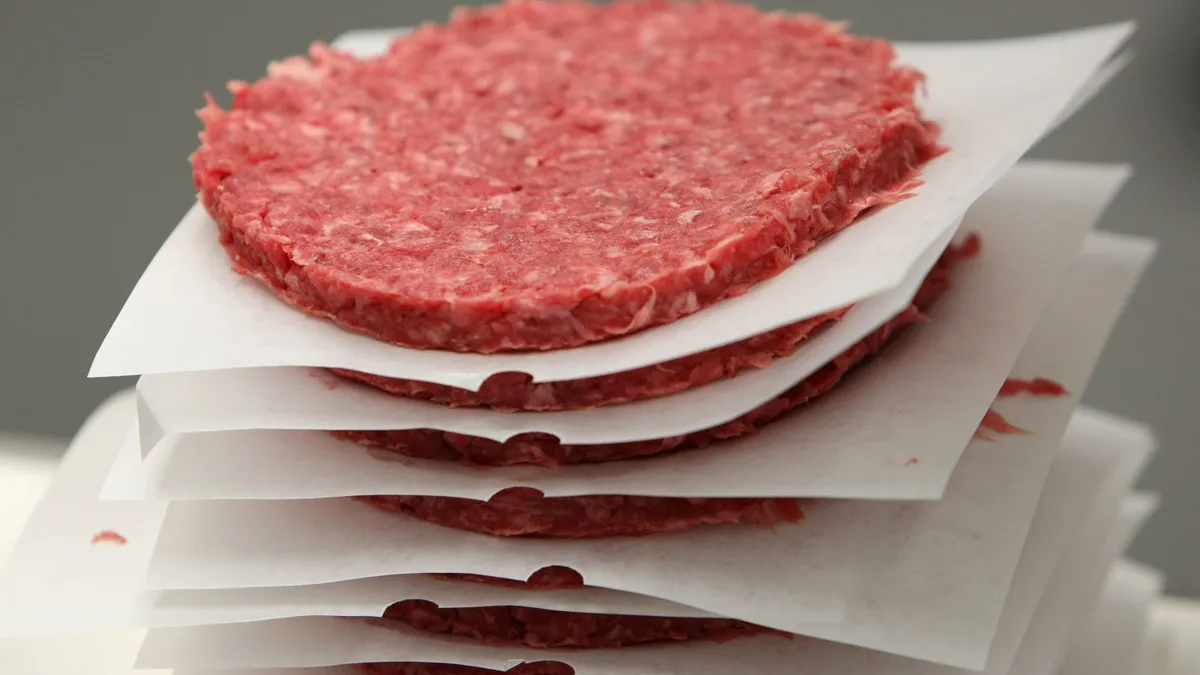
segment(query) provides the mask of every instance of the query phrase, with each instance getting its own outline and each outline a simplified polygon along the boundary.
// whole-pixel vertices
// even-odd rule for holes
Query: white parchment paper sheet
[[[685,659],[672,659],[670,654],[657,654],[653,660],[627,657],[631,650],[609,650],[578,653],[571,660],[577,667],[587,659],[586,672],[607,675],[680,675],[710,672],[723,673],[734,672],[752,675],[779,673],[781,662],[791,666],[787,672],[842,675],[971,675],[980,671],[954,668],[827,642],[786,643],[782,640],[765,639],[722,645],[687,645],[688,652],[679,653]],[[1093,560],[1104,553],[1106,539],[1137,531],[1149,512],[1147,508],[1153,503],[1136,496],[1126,500],[1119,509],[1110,506],[1103,509],[1112,519],[1112,530],[1099,537],[1076,537],[1071,546],[1070,560]],[[324,668],[231,669],[205,671],[205,675],[214,675],[218,672],[228,675],[354,675],[355,671],[342,665]],[[1050,600],[1038,602],[1038,618],[1028,628],[1029,642],[1041,642],[1036,637],[1046,633],[1046,620],[1060,613],[1075,614],[1078,607],[1056,606],[1044,612],[1040,611]],[[1000,667],[989,664],[982,675],[1025,675],[1014,667]],[[178,670],[176,675],[201,675],[197,670]],[[1065,560],[1055,572],[1057,578],[1060,570],[1070,570]],[[495,663],[495,657],[480,653],[480,657]],[[692,650],[706,649],[693,660]],[[696,662],[705,664],[702,670],[693,669]],[[707,670],[715,658],[717,668]],[[1006,608],[1005,621],[1009,621],[1011,614]],[[680,649],[677,644],[661,650]],[[503,665],[493,666],[502,669],[510,663],[506,660]]]
[[[1153,435],[1145,426],[1110,416],[1099,416],[1085,408],[1078,411],[1072,422],[1072,432],[1082,445],[1091,449],[1092,466],[1085,470],[1093,474],[1104,473],[1106,478],[1091,499],[1081,503],[1082,508],[1071,510],[1045,509],[1040,503],[1036,520],[1027,539],[988,658],[985,672],[990,675],[1009,672],[1027,631],[1056,570],[1076,568],[1099,550],[1107,533],[1085,526],[1100,512],[1111,521],[1117,517],[1119,505],[1148,462],[1156,447]],[[1060,536],[1054,533],[1054,523],[1064,524],[1068,534]],[[1057,463],[1053,471],[1065,470]],[[1044,512],[1048,514],[1044,523],[1040,520]]]
[[[486,498],[502,488],[523,483],[553,495],[613,492],[632,494],[816,496],[888,498],[940,497],[949,474],[1075,252],[1127,174],[1125,168],[1108,165],[1029,163],[1020,165],[974,207],[963,228],[983,234],[982,256],[959,267],[952,288],[930,311],[932,322],[912,328],[912,334],[813,407],[816,411],[791,416],[750,437],[720,444],[720,452],[691,453],[560,471],[518,467],[481,472],[438,461],[383,465],[363,449],[316,434],[261,432],[171,436],[157,447],[173,457],[152,460],[144,471],[151,484],[171,479],[187,485],[208,482],[214,496],[255,498],[308,497],[404,490],[406,485],[441,494]],[[732,379],[660,399],[586,411],[508,415],[484,409],[451,409],[432,403],[394,397],[371,388],[348,384],[333,389],[303,369],[249,369],[143,377],[140,388],[141,440],[146,451],[169,430],[172,434],[232,429],[348,429],[433,427],[501,439],[522,431],[547,431],[569,442],[611,442],[672,435],[712,425],[748,410],[794,384],[841,349],[814,356],[810,349],[852,330],[851,343],[893,309],[856,328],[851,318],[822,335],[795,356]],[[286,494],[292,471],[308,474],[303,493]],[[182,468],[166,474],[176,454],[195,457]],[[875,425],[859,424],[863,414],[874,414]],[[901,288],[899,297],[905,305],[913,289]],[[127,496],[149,494],[133,486]],[[139,474],[135,462],[120,465]],[[867,310],[879,297],[855,308]],[[878,409],[906,414],[877,414]]]
[[[1071,646],[1062,666],[1057,672],[1061,675],[1127,675],[1138,672],[1151,607],[1160,597],[1163,586],[1163,576],[1157,571],[1131,561],[1123,560],[1117,563],[1110,572],[1096,610],[1086,619],[1084,631]]]
[[[1129,23],[1045,36],[1005,41],[900,45],[900,59],[924,70],[930,82],[926,113],[945,127],[944,142],[955,150],[928,166],[917,197],[881,211],[860,222],[781,275],[739,299],[727,301],[681,321],[621,340],[578,349],[534,354],[483,356],[400,349],[352,334],[289,309],[256,283],[233,274],[202,209],[194,209],[169,239],[137,285],[97,355],[91,375],[104,376],[270,366],[337,366],[476,389],[491,373],[525,371],[539,381],[575,379],[632,369],[721,345],[876,294],[899,283],[913,262],[1076,101],[1089,80],[1132,32]]]
[[[342,663],[409,660],[414,661],[459,663],[501,670],[518,662],[552,658],[571,664],[578,675],[650,673],[661,674],[749,672],[777,672],[779,663],[795,664],[795,672],[850,673],[883,673],[962,672],[954,669],[825,642],[793,641],[772,637],[741,640],[724,645],[694,643],[611,650],[537,650],[491,647],[467,640],[434,638],[414,632],[404,634],[335,618],[312,617],[248,624],[150,631],[138,661],[142,666],[167,665],[209,667],[317,666]],[[1097,510],[1109,516],[1107,530],[1080,537],[1055,574],[1055,581],[1063,580],[1071,562],[1084,562],[1084,567],[1105,569],[1113,562],[1109,553],[1132,535],[1148,512],[1146,500],[1133,499],[1118,511],[1118,500],[1110,499]],[[1039,614],[1029,631],[1035,643],[1048,633],[1039,619],[1079,612],[1079,605],[1048,605],[1053,596],[1048,594],[1039,605]],[[1006,673],[1009,669],[996,669],[989,664],[985,673]],[[1059,588],[1051,584],[1051,595]]]
[[[402,598],[423,598],[448,606],[526,605],[569,611],[672,616],[713,616],[693,608],[648,597],[596,588],[549,592],[526,591],[436,581],[415,575],[366,579],[314,586],[137,593],[140,579],[92,573],[92,560],[83,556],[72,569],[52,560],[53,577],[40,577],[14,601],[0,606],[0,636],[7,630],[26,635],[58,630],[85,630],[132,626],[179,626],[251,621],[296,616],[331,615],[354,616],[379,615],[388,604]],[[1037,515],[1024,547],[1014,583],[1017,590],[1008,597],[1005,614],[1012,614],[1014,598],[1026,597],[1025,614],[1027,619],[1059,554],[1092,502],[1085,498],[1115,463],[1124,478],[1108,490],[1115,496],[1141,466],[1152,443],[1149,433],[1139,426],[1084,409],[1076,413],[1063,450],[1075,459],[1068,467],[1057,461],[1049,482],[1055,499],[1039,504]],[[66,527],[38,541],[50,542],[50,553],[58,552],[53,541],[88,539],[89,531]],[[122,527],[121,531],[133,541],[152,540],[156,532]],[[38,584],[67,583],[59,593],[48,593]],[[62,599],[48,605],[37,602],[44,596]],[[112,505],[98,504],[102,518]],[[130,563],[141,570],[145,561]],[[57,624],[56,619],[69,615],[70,619]]]
[[[998,401],[993,407],[1014,423],[1034,433],[1060,437],[1063,428],[1054,411],[1057,406],[1073,407],[1087,384],[1095,364],[1149,254],[1144,240],[1140,245],[1107,235],[1090,238],[1082,257],[1049,307],[1015,369],[1015,376],[1028,379],[1039,373],[1064,385],[1073,394],[1058,401],[1023,397]],[[944,596],[949,578],[958,578],[965,587],[980,589],[984,577],[950,576],[966,570],[961,558],[953,558],[954,563],[932,562],[933,569],[944,563],[952,570],[936,570],[946,576],[926,575],[924,584],[908,586],[891,582],[897,578],[886,565],[855,577],[870,580],[863,592],[870,600],[847,604],[847,618],[842,624],[811,628],[803,633],[927,659],[919,652],[928,639],[930,649],[952,649],[955,656],[936,659],[952,665],[979,667],[994,634],[1006,586],[997,594],[961,607],[970,609],[964,617],[930,599]],[[952,478],[943,503],[949,504],[959,489],[968,503],[977,503],[997,487],[989,482],[1014,468],[1014,456],[996,452],[985,442],[976,441],[969,447]],[[921,578],[919,553],[912,556],[913,578]],[[996,492],[996,500],[1019,499],[1016,491]],[[965,555],[986,554],[979,548],[967,547]],[[1062,342],[1042,341],[1042,335],[1057,335]],[[977,474],[966,472],[968,466],[988,467]],[[954,635],[952,644],[941,643],[941,636]],[[1043,456],[1040,466],[1043,473],[1049,464]],[[1028,525],[1029,511],[1024,511],[1022,523]],[[844,635],[841,627],[855,627]]]
[[[1013,399],[998,404],[1009,419],[1033,433],[970,445],[942,501],[921,504],[831,500],[811,505],[804,524],[775,529],[715,528],[661,537],[583,541],[512,541],[438,528],[340,500],[191,502],[172,504],[148,578],[154,588],[216,588],[318,584],[360,577],[427,571],[473,572],[522,579],[541,566],[559,564],[579,569],[591,585],[649,594],[773,627],[965,667],[980,667],[984,662],[1050,460],[1078,395],[1057,399]],[[1127,248],[1119,237],[1098,237],[1090,247],[1103,264],[1080,263],[1045,316],[1047,337],[1034,339],[1020,368],[1029,368],[1080,392],[1145,258],[1144,245]],[[806,606],[845,598],[846,622],[816,626],[805,620]],[[706,561],[699,569],[679,564],[690,556]],[[680,585],[693,588],[690,601],[679,598]],[[847,592],[839,581],[853,578],[855,588]]]
[[[0,638],[39,635],[62,635],[100,629],[133,627],[140,625],[132,621],[136,592],[141,586],[166,508],[166,502],[99,502],[97,497],[103,478],[123,439],[129,434],[134,410],[133,391],[119,393],[94,412],[73,441],[54,478],[21,535],[0,581]],[[93,536],[108,529],[127,537],[126,545],[92,545]]]
[[[1060,667],[1071,640],[1073,628],[1094,609],[1104,581],[1115,561],[1127,547],[1143,522],[1158,508],[1158,498],[1153,494],[1139,493],[1124,501],[1115,519],[1111,513],[1107,521],[1100,522],[1101,509],[1084,528],[1093,532],[1107,533],[1099,550],[1092,555],[1073,559],[1056,571],[1014,660],[1011,671],[1023,675],[1051,675]]]

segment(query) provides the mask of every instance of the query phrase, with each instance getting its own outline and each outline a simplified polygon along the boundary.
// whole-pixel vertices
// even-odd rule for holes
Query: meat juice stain
[[[1031,380],[1026,380],[1015,378],[1010,378],[1005,381],[1000,390],[997,397],[1010,397],[1025,393],[1037,396],[1063,396],[1069,392],[1064,387],[1055,381],[1043,378],[1035,378]]]
[[[989,409],[980,424],[975,434],[975,438],[985,440],[992,441],[996,440],[995,437],[990,436],[984,431],[991,431],[1000,434],[1026,434],[1028,431],[1009,423],[1001,414],[993,410]]]
[[[918,459],[914,457],[906,461],[905,466],[908,467],[914,466],[918,464],[919,464],[919,459]]]
[[[954,244],[950,244],[943,255],[947,258],[949,262],[955,263],[974,258],[978,256],[982,247],[982,243],[980,235],[976,232],[972,232],[960,243]]]
[[[112,530],[104,530],[94,535],[91,543],[94,545],[103,543],[119,545],[124,545],[129,542],[124,536]]]
[[[1015,378],[1007,378],[997,395],[997,398],[1013,397],[1022,394],[1028,394],[1040,397],[1057,397],[1065,395],[1069,392],[1060,383],[1041,377],[1030,380]],[[985,432],[990,431],[999,434],[1024,434],[1029,432],[1008,422],[1000,413],[990,408],[978,427],[974,437],[983,440],[993,441],[997,439]]]

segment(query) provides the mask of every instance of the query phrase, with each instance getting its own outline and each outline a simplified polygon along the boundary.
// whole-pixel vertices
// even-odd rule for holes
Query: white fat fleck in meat
[[[716,273],[714,269],[711,265],[705,265],[704,282],[705,284],[709,284],[715,279]]]
[[[648,48],[654,45],[660,39],[661,32],[657,26],[652,25],[644,25],[639,32],[638,37],[639,43],[642,48]]]
[[[343,110],[337,112],[333,115],[333,119],[340,125],[349,127],[357,123],[360,118],[360,114],[351,110]]]
[[[657,219],[639,216],[632,219],[632,222],[639,224],[653,224],[658,222]]]
[[[768,175],[760,181],[757,190],[760,195],[764,196],[768,196],[776,191],[777,184],[785,171],[781,170]]]
[[[416,221],[409,221],[396,227],[395,229],[398,234],[405,234],[431,232],[431,230],[428,226]]]
[[[500,124],[501,135],[507,139],[513,141],[519,141],[525,138],[527,132],[524,126],[514,122],[506,121]]]
[[[785,212],[778,208],[769,208],[765,211],[769,213],[773,220],[779,223],[787,225],[790,221]]]
[[[260,132],[267,130],[267,125],[260,120],[249,118],[245,118],[239,121],[244,126],[247,131]]]
[[[527,272],[521,276],[521,282],[532,283],[538,281],[540,277],[540,271],[532,270]]]
[[[707,254],[710,259],[720,253],[726,246],[735,245],[743,240],[741,234],[734,234],[722,239],[709,249]],[[753,220],[753,217],[747,220]]]
[[[546,383],[535,385],[529,395],[527,405],[536,409],[538,407],[551,407],[561,404],[556,395],[556,389],[550,384]],[[525,663],[524,661],[516,660],[510,660],[508,664],[509,668]]]
[[[615,124],[627,125],[633,122],[635,118],[630,112],[622,110],[612,111],[608,116],[608,119]]]
[[[411,182],[411,177],[404,173],[399,171],[388,171],[380,175],[380,178],[392,188],[397,188],[400,186]]]
[[[604,154],[604,150],[594,149],[582,149],[562,154],[559,158],[560,163],[567,163],[578,159],[582,159],[599,155]]]
[[[679,215],[677,219],[678,223],[683,224],[690,224],[695,221],[697,217],[704,212],[701,210],[689,210]]]
[[[467,241],[479,239],[486,239],[486,235],[498,229],[496,225],[487,225],[485,226],[477,226],[463,227],[458,231],[459,241]]]
[[[804,190],[794,192],[789,198],[788,205],[788,215],[793,220],[801,220],[810,218],[815,209],[811,193]]]
[[[606,257],[612,259],[616,259],[622,257],[623,251],[620,247],[613,246],[606,248],[605,253]]]
[[[473,240],[467,241],[461,245],[461,250],[468,252],[480,252],[485,251],[491,248],[493,244],[481,239],[477,239]]]
[[[382,244],[382,240],[375,236],[369,233],[361,233],[358,238],[361,240],[371,242],[378,246]]]
[[[531,168],[535,168],[539,167],[542,163],[542,159],[536,156],[531,155],[525,157],[524,161],[525,165]]]
[[[657,295],[651,288],[651,293],[648,299],[634,316],[624,332],[633,331],[645,327],[649,322],[652,316],[657,299]]]
[[[293,194],[298,193],[306,189],[305,185],[298,181],[279,181],[271,185],[271,190],[277,194]]]
[[[681,170],[673,168],[668,168],[661,173],[659,178],[667,182],[667,183],[670,188],[674,188],[684,182],[688,177],[687,173]]]
[[[298,124],[298,128],[303,135],[310,138],[317,139],[326,137],[329,133],[327,129],[305,122]]]
[[[506,194],[494,195],[488,199],[488,208],[499,210],[513,209],[516,205],[516,196],[511,194]]]
[[[691,314],[699,310],[700,306],[695,292],[688,292],[684,297],[677,298],[675,308],[678,313],[683,314]]]
[[[517,85],[516,79],[511,77],[506,77],[496,84],[494,91],[498,94],[503,95],[511,93],[516,89]]]
[[[268,75],[274,77],[287,78],[310,82],[319,80],[322,74],[321,70],[306,58],[297,56],[268,64]]]

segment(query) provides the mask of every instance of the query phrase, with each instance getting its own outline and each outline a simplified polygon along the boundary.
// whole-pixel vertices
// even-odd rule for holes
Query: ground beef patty
[[[654,455],[672,451],[706,446],[714,442],[738,437],[752,432],[798,406],[831,390],[847,372],[883,347],[898,331],[922,318],[920,310],[928,306],[949,287],[951,273],[958,262],[977,254],[980,244],[977,236],[971,235],[963,244],[949,247],[926,277],[911,306],[788,391],[737,419],[711,428],[676,437],[624,443],[582,445],[561,444],[554,436],[536,433],[519,435],[505,442],[430,429],[335,431],[337,437],[407,456],[488,466],[531,464],[549,467],[574,464],[614,461]]]
[[[681,618],[581,613],[511,606],[443,609],[432,603],[421,600],[408,600],[389,606],[382,620],[371,620],[378,625],[415,628],[425,632],[471,638],[488,644],[542,648],[611,648],[653,643],[700,639],[720,642],[763,633],[785,634],[770,629],[731,619]]]
[[[356,498],[370,505],[441,525],[496,536],[530,536],[572,538],[592,538],[614,536],[638,536],[683,530],[702,525],[749,523],[769,526],[784,523],[799,523],[804,517],[798,500],[785,498],[674,498],[610,495],[597,495],[545,498],[536,490],[517,488],[501,492],[487,502],[460,498],[417,496],[369,496]]]
[[[665,396],[735,375],[743,368],[768,366],[773,359],[789,356],[803,340],[826,324],[840,319],[848,309],[839,309],[725,346],[634,370],[583,379],[554,382],[536,383],[526,373],[501,373],[488,378],[477,392],[440,384],[386,377],[341,369],[332,369],[337,375],[361,382],[400,396],[430,400],[452,406],[485,406],[508,412],[586,409]]]
[[[447,25],[427,25],[395,41],[381,58],[361,60],[316,44],[308,55],[273,64],[269,76],[252,84],[235,81],[230,111],[210,103],[200,114],[205,127],[192,161],[196,186],[238,271],[258,277],[289,304],[380,340],[406,346],[476,352],[559,349],[619,336],[686,316],[776,274],[872,206],[898,201],[914,184],[920,165],[939,153],[936,126],[921,120],[913,99],[922,74],[896,64],[887,41],[856,37],[814,17],[771,13],[728,2],[520,2],[457,12]]]

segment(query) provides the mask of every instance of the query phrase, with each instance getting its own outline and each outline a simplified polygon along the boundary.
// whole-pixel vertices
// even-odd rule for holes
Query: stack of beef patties
[[[393,43],[387,54],[370,61],[323,49],[276,66],[267,79],[233,86],[233,107],[203,109],[203,145],[192,158],[196,184],[234,265],[301,311],[397,347],[482,354],[566,350],[652,331],[744,294],[782,272],[870,210],[909,197],[924,164],[943,152],[937,126],[923,118],[915,100],[922,73],[896,64],[888,43],[854,36],[816,18],[768,16],[746,6],[624,3],[613,6],[515,4],[458,15],[448,26],[426,28]],[[943,255],[908,306],[813,373],[736,418],[687,433],[622,443],[568,444],[548,434],[521,434],[504,442],[436,429],[336,430],[340,438],[412,457],[489,466],[531,464],[554,468],[684,451],[752,433],[836,386],[842,377],[917,320],[948,285],[955,263],[974,252],[974,242]],[[842,307],[711,348],[633,369],[546,383],[519,372],[493,374],[476,390],[337,367],[335,374],[405,398],[524,414],[626,405],[700,388],[789,356],[849,310]],[[749,522],[767,525],[801,520],[801,507],[790,499],[676,499],[610,495],[546,499],[516,489],[487,503],[434,497],[383,495],[363,498],[370,504],[445,525],[496,535],[583,537],[656,533],[707,524]]]
[[[1034,514],[1053,462],[1083,461],[1068,450],[1113,420],[1067,421],[1146,254],[1144,244],[1088,233],[1125,176],[1121,167],[1016,162],[1033,143],[1085,101],[1129,28],[1116,26],[1025,40],[897,47],[825,20],[726,2],[542,2],[515,0],[405,32],[363,33],[271,65],[266,78],[230,84],[233,102],[203,107],[201,144],[190,160],[199,201],[151,264],[98,355],[93,375],[141,375],[134,426],[97,493],[100,499],[169,501],[153,522],[135,614],[153,629],[141,660],[144,667],[251,668],[353,666],[372,674],[676,672],[743,661],[736,644],[792,661],[806,651],[869,673],[862,647],[969,669],[985,665]],[[1045,308],[1095,306],[1070,318]]]
[[[922,73],[896,64],[888,43],[851,35],[816,18],[766,16],[748,7],[626,3],[611,8],[515,3],[502,8],[460,13],[448,26],[420,30],[371,61],[323,49],[276,66],[266,80],[232,86],[233,106],[203,109],[203,145],[192,158],[196,185],[237,271],[254,276],[291,306],[377,340],[405,348],[485,354],[563,350],[632,336],[704,311],[777,275],[870,210],[905,198],[920,181],[921,166],[943,152],[936,125],[923,118],[915,100]],[[622,443],[578,444],[536,433],[496,440],[434,429],[334,431],[337,437],[411,457],[492,466],[531,464],[554,468],[684,451],[752,433],[836,386],[842,377],[914,323],[947,287],[955,264],[974,251],[976,241],[943,255],[908,306],[803,380],[731,420],[684,434]],[[660,398],[716,382],[789,356],[849,310],[839,308],[717,347],[629,370],[561,381],[536,382],[523,372],[490,376],[477,391],[337,367],[335,374],[398,396],[521,414],[590,409]],[[804,515],[795,498],[691,499],[612,495],[545,498],[535,491],[513,489],[484,501],[414,495],[364,495],[368,504],[439,524],[499,536],[599,537],[677,531],[705,524],[799,522]],[[641,638],[658,640],[675,632],[650,630]],[[637,629],[617,641],[642,641]]]

